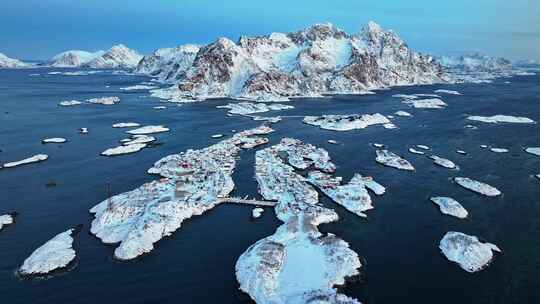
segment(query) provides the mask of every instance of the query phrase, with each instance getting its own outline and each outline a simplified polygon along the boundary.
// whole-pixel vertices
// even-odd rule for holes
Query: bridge
[[[221,203],[238,204],[254,205],[257,206],[273,207],[278,203],[274,201],[267,201],[252,199],[248,199],[247,196],[243,198],[233,197],[222,198],[218,201]]]

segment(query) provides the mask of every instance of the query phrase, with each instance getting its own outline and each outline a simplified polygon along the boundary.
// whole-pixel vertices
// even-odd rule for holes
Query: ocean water
[[[165,104],[143,92],[125,92],[118,88],[150,80],[143,76],[116,75],[110,72],[84,76],[47,75],[50,69],[0,70],[0,163],[17,160],[39,153],[46,153],[51,157],[45,162],[0,171],[0,212],[19,211],[17,222],[0,232],[0,294],[3,303],[252,303],[247,295],[239,291],[234,272],[235,261],[250,244],[273,233],[280,223],[269,208],[258,220],[250,219],[250,207],[223,205],[188,221],[172,236],[158,243],[153,253],[133,261],[120,262],[112,258],[113,246],[103,244],[88,232],[92,217],[87,210],[107,197],[109,183],[112,194],[128,191],[154,178],[145,172],[160,157],[194,148],[205,147],[217,141],[210,135],[255,127],[260,123],[241,117],[228,117],[225,110],[215,108],[230,101],[218,100],[183,105]],[[539,125],[473,123],[465,119],[467,115],[509,114],[540,120],[540,76],[519,76],[509,79],[499,79],[490,84],[471,84],[401,87],[364,96],[340,96],[322,99],[302,99],[294,101],[295,109],[265,114],[298,115],[373,113],[391,114],[398,110],[410,111],[415,117],[396,117],[393,121],[399,128],[391,131],[378,126],[347,132],[326,131],[302,123],[300,118],[287,118],[273,126],[277,131],[269,136],[272,145],[284,137],[294,137],[327,149],[338,167],[337,174],[347,180],[356,172],[373,177],[388,188],[385,196],[373,197],[375,209],[368,212],[368,219],[359,218],[322,196],[321,201],[338,212],[341,221],[321,226],[322,231],[338,234],[362,257],[361,279],[344,286],[343,292],[366,303],[540,303],[540,181],[532,176],[540,173],[540,158],[523,152],[525,146],[540,146]],[[55,235],[77,224],[84,224],[77,243],[78,259],[74,269],[47,279],[20,279],[13,272],[32,251]],[[475,274],[466,273],[439,253],[438,242],[447,231],[458,231],[474,235],[498,245],[503,251],[487,269]],[[172,132],[157,134],[159,145],[131,155],[108,158],[98,154],[127,136],[124,129],[112,129],[112,123],[134,121],[144,124],[166,124]],[[456,89],[464,96],[443,96],[449,107],[443,110],[415,110],[401,103],[393,94],[430,93],[439,88]],[[234,177],[237,186],[234,195],[257,195],[257,186],[254,177],[254,149],[241,152]],[[405,172],[376,164],[374,142],[386,144],[390,150],[404,156],[415,166],[416,172]],[[444,216],[428,199],[432,196],[450,196],[460,201],[471,215],[466,221]],[[496,198],[486,198],[457,186],[451,179],[456,176],[472,177],[495,186],[504,194]],[[409,153],[407,149],[416,143],[431,146],[431,153],[453,160],[461,169],[450,170],[435,166],[428,157]],[[102,96],[120,96],[120,104],[113,106],[89,105],[57,107],[58,101],[75,99],[80,100]],[[66,137],[68,143],[43,145],[40,140],[47,137]],[[481,148],[482,144],[510,149],[510,153],[497,154]],[[80,127],[89,127],[89,134],[82,135],[77,132]],[[166,110],[153,110],[156,105],[168,105]],[[327,144],[328,139],[339,140],[340,145]],[[455,149],[467,150],[467,155],[456,154]],[[476,130],[463,128],[468,124],[479,126]],[[53,181],[57,186],[46,187]]]

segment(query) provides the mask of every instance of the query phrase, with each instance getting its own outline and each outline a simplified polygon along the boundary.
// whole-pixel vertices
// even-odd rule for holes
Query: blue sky
[[[356,32],[371,19],[388,28],[394,29],[416,50],[437,54],[476,51],[514,59],[521,58],[540,59],[540,0],[454,0],[450,1],[422,0],[399,1],[395,0],[364,1],[360,0],[273,0],[269,1],[227,0],[69,0],[2,0],[2,11],[0,15],[0,51],[12,57],[27,59],[46,59],[64,50],[73,49],[93,50],[106,49],[116,43],[123,43],[144,53],[150,53],[154,48],[174,46],[185,43],[208,43],[223,35],[235,40],[241,35],[260,35],[278,31],[294,31],[318,22],[330,22],[351,33]]]

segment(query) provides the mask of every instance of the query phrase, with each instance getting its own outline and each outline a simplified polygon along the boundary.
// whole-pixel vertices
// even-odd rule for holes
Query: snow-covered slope
[[[0,68],[17,68],[26,67],[29,65],[19,60],[8,57],[5,55],[1,53],[0,54]]]
[[[82,65],[85,67],[94,68],[136,68],[143,56],[134,50],[128,48],[124,45],[120,44],[114,46],[103,54]]]
[[[178,58],[155,54],[144,59],[138,69],[140,73],[154,74],[175,84],[171,88],[154,91],[155,96],[177,101],[196,100],[215,97],[227,97],[277,101],[296,96],[319,96],[323,94],[364,93],[368,90],[396,85],[423,84],[445,81],[445,77],[439,64],[431,57],[412,51],[400,37],[392,31],[386,31],[372,21],[358,33],[349,34],[330,24],[316,24],[301,31],[290,33],[274,33],[268,36],[254,37],[241,37],[237,43],[225,38],[221,38],[214,42],[200,48],[189,66],[194,50],[187,56],[185,51],[161,51]],[[175,77],[166,77],[172,72]]]
[[[50,65],[54,67],[79,67],[100,56],[104,54],[104,51],[90,52],[78,50],[69,50],[56,55],[50,60]]]
[[[192,64],[198,52],[200,47],[196,45],[189,44],[183,45],[173,48],[164,48],[156,50],[153,54],[144,56],[136,68],[135,72],[149,75],[157,77],[162,80],[167,81],[174,81],[180,79],[184,73]]]

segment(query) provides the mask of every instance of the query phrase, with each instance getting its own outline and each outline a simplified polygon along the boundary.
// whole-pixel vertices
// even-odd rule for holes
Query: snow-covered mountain
[[[487,71],[491,72],[496,71],[506,71],[512,69],[512,65],[511,61],[504,58],[496,57],[491,57],[483,54],[477,53],[474,53],[457,56],[443,56],[438,59],[444,67],[449,68],[457,68],[466,71]]]
[[[18,68],[25,67],[29,66],[29,65],[19,60],[8,57],[5,55],[1,53],[0,54],[0,68]]]
[[[135,68],[143,57],[143,56],[136,51],[128,48],[124,45],[120,44],[114,46],[110,49],[104,53],[83,64],[82,67],[97,68]]]
[[[63,52],[53,57],[50,61],[50,66],[57,67],[79,67],[88,62],[104,54],[104,51],[92,52],[83,51],[79,50],[68,50],[70,51]]]
[[[476,82],[478,83],[489,82],[494,78],[510,76],[518,73],[518,71],[513,65],[511,61],[500,57],[493,57],[478,53],[473,53],[469,54],[466,54],[454,56],[442,56],[437,59],[441,64],[446,72],[451,76],[452,81],[457,82]]]
[[[415,52],[393,31],[386,31],[374,22],[370,23],[358,33],[349,34],[331,24],[316,24],[301,31],[290,33],[274,33],[268,36],[254,37],[241,37],[237,43],[225,38],[221,38],[214,42],[200,48],[194,58],[195,48],[185,51],[187,46],[176,48],[181,51],[161,51],[168,55],[159,55],[160,49],[153,55],[144,59],[137,71],[157,76],[174,84],[171,88],[154,91],[154,95],[175,101],[198,100],[216,97],[244,98],[262,100],[281,100],[296,96],[319,96],[323,94],[364,94],[367,90],[397,85],[424,84],[446,81],[440,65],[432,57]]]
[[[540,62],[536,60],[528,59],[524,60],[517,60],[512,63],[514,66],[522,68],[529,68],[536,69],[540,68]]]
[[[139,63],[135,71],[135,72],[150,75],[158,78],[164,81],[175,81],[180,79],[184,76],[184,72],[191,66],[200,48],[199,46],[189,44],[187,45],[183,45],[173,48],[164,48],[156,50],[153,54],[145,56],[143,58]]]

